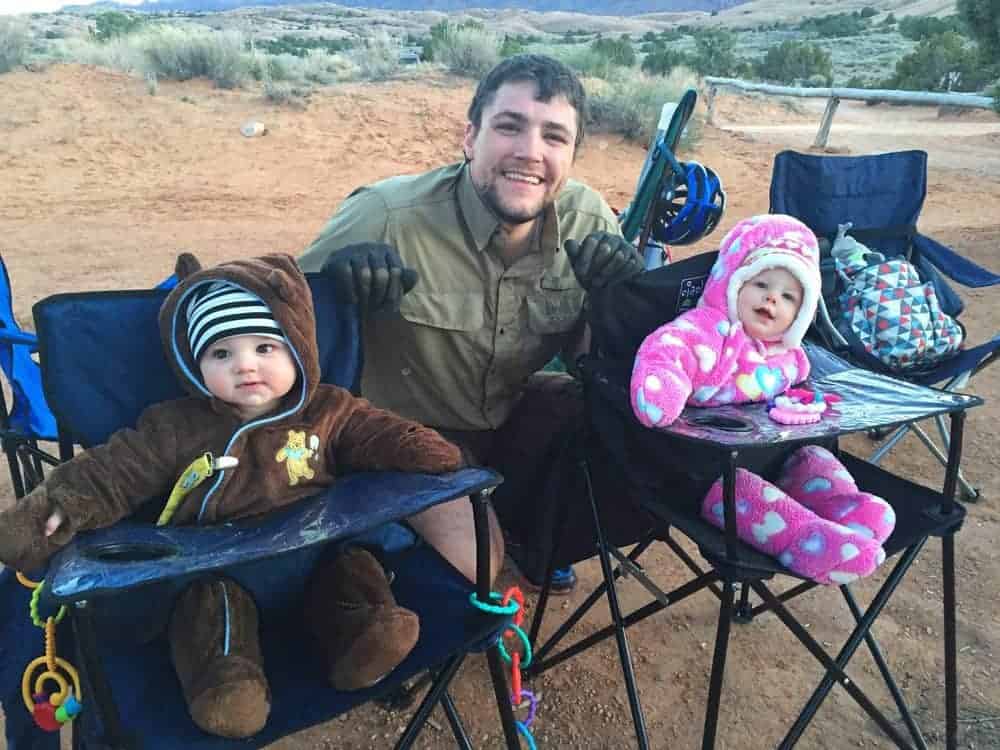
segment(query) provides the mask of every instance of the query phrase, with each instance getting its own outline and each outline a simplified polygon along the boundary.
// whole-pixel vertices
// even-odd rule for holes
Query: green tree
[[[890,80],[893,88],[923,91],[974,91],[985,83],[987,74],[979,64],[979,58],[976,48],[966,45],[966,40],[953,30],[921,40],[915,49],[897,62],[894,75]]]
[[[741,62],[735,53],[735,46],[736,38],[733,33],[722,29],[709,29],[695,33],[695,51],[691,61],[695,70],[702,75],[715,76],[730,76],[735,75],[739,72]]]
[[[674,68],[682,65],[695,69],[695,66],[690,57],[682,52],[675,51],[664,48],[645,57],[641,65],[641,70],[651,75],[668,75]]]
[[[978,44],[983,59],[987,64],[1000,65],[1000,0],[958,0],[957,5],[958,14],[971,36]]]
[[[763,59],[757,63],[755,72],[763,79],[782,83],[791,83],[797,81],[806,81],[817,75],[828,85],[832,79],[832,63],[830,53],[815,44],[786,40],[780,44],[769,48]]]
[[[938,18],[930,16],[905,16],[899,21],[898,30],[901,35],[914,41],[918,41],[950,31],[961,33],[962,29],[958,16],[953,15],[943,18]]]
[[[98,42],[106,42],[114,38],[127,35],[137,30],[144,22],[141,16],[115,11],[105,11],[97,15],[95,19],[95,27],[90,31]]]
[[[635,51],[628,36],[624,34],[619,39],[599,38],[591,42],[591,49],[605,58],[611,63],[627,67],[633,67],[636,63],[636,56]]]

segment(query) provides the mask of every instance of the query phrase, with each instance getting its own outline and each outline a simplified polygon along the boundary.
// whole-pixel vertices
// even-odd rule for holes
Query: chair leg
[[[508,750],[520,750],[520,741],[514,718],[510,692],[503,670],[503,663],[497,646],[492,646],[487,653],[488,664],[491,676],[506,743]]]
[[[585,462],[581,462],[594,520],[598,547],[598,554],[606,587],[607,598],[626,686],[632,718],[634,723],[639,750],[648,750],[649,742],[644,717],[640,702],[624,624],[615,586],[615,578],[607,548],[596,500],[593,493],[589,468]]]
[[[438,704],[464,660],[466,654],[459,654],[448,660],[435,678],[430,689],[415,712],[402,735],[395,746],[396,750],[403,750],[412,746],[434,707]]]
[[[103,733],[96,741],[98,750],[138,750],[140,742],[136,736],[124,729],[112,692],[111,686],[98,659],[97,640],[86,602],[80,602],[69,609],[77,661],[83,689],[90,698],[91,710],[95,711]],[[83,740],[80,727],[74,726],[73,743],[86,748],[91,746]],[[81,721],[79,716],[73,723]]]
[[[712,750],[715,746],[722,687],[730,632],[734,609],[735,589],[733,581],[725,580],[723,586],[711,674],[702,741],[702,750]]]
[[[457,744],[460,750],[473,750],[468,734],[464,727],[450,694],[446,690],[441,698],[441,705],[451,728]]]
[[[906,435],[912,427],[912,423],[908,423],[899,427],[892,434],[868,459],[872,464],[878,465],[882,458],[896,446]]]
[[[954,551],[954,533],[942,537],[943,598],[944,616],[946,731],[946,750],[955,750],[957,746],[958,713],[956,611]]]
[[[3,442],[3,450],[6,456],[14,492],[15,498],[19,499],[25,495],[25,489],[23,479],[21,473],[15,445],[13,441],[9,441],[5,438]]]
[[[839,683],[895,744],[904,750],[912,750],[912,746],[843,670],[863,640],[863,636],[869,629],[884,607],[923,546],[925,539],[907,549],[876,595],[868,609],[834,660],[793,616],[765,585],[756,581],[751,584],[756,592],[783,623],[826,669],[826,674],[789,731],[779,746],[779,750],[787,750],[796,744],[835,682]]]
[[[524,676],[536,676],[549,667],[559,662],[546,664],[545,659],[552,650],[572,629],[579,621],[605,593],[608,585],[606,581],[593,590],[587,597],[542,646],[535,651],[531,666],[524,670]],[[629,553],[628,559],[634,562],[647,550],[653,540],[644,540]],[[617,581],[623,574],[622,566],[617,566],[613,573],[613,579]],[[572,654],[567,653],[566,657],[579,652],[574,645]],[[565,652],[560,652],[560,656],[571,650],[566,648]]]
[[[740,599],[733,614],[733,621],[739,624],[749,624],[753,618],[753,610],[750,606],[749,602],[750,586],[745,582],[740,583]]]
[[[886,661],[870,630],[865,633],[864,639],[875,662],[904,722],[907,727],[914,742],[919,750],[927,750],[927,745],[893,677]],[[857,625],[861,622],[863,615],[848,587],[844,586],[840,589]]]

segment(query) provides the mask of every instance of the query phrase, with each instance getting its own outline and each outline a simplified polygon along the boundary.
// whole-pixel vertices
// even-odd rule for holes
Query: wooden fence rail
[[[714,109],[718,90],[724,88],[765,93],[775,95],[808,98],[826,98],[828,102],[813,146],[821,148],[826,146],[834,115],[841,99],[864,101],[885,101],[909,104],[944,106],[962,108],[992,109],[995,105],[993,97],[970,94],[922,92],[877,89],[792,87],[743,81],[738,79],[715,77],[706,77],[704,81],[708,88],[707,99],[708,113],[707,118],[708,124],[714,124]]]

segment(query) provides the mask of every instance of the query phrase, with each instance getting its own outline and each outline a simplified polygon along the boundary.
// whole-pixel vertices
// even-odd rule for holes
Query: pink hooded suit
[[[647,427],[666,427],[676,419],[685,405],[710,406],[770,400],[807,377],[810,365],[800,344],[817,308],[821,285],[817,239],[805,225],[788,215],[763,215],[741,221],[726,235],[697,307],[651,333],[639,347],[631,379],[631,397],[634,414]],[[896,519],[891,507],[882,499],[860,491],[836,456],[817,446],[807,446],[795,452],[784,465],[775,485],[748,471],[736,470],[736,535],[751,546],[773,556],[798,575],[829,585],[843,585],[871,573],[886,557],[881,545],[891,533]],[[747,335],[738,316],[737,300],[741,287],[758,274],[772,268],[784,268],[797,278],[803,288],[801,307],[780,341],[761,341]],[[702,501],[702,517],[720,529],[724,524],[723,482],[719,478]]]
[[[800,343],[812,320],[820,293],[819,252],[814,234],[800,221],[785,215],[762,215],[739,222],[723,239],[718,256],[697,306],[648,335],[638,350],[631,379],[632,409],[641,423],[648,427],[671,425],[686,404],[705,406],[746,403],[772,399],[808,376],[809,364]],[[793,274],[803,286],[803,299],[797,316],[780,341],[768,342],[752,339],[744,331],[737,314],[737,298],[742,284],[769,268],[784,268]]]

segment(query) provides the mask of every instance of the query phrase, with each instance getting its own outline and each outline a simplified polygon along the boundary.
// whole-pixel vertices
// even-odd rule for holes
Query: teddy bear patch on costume
[[[305,431],[288,430],[288,443],[277,452],[276,457],[277,462],[286,464],[290,486],[295,486],[301,478],[310,479],[314,478],[314,471],[309,467],[308,463],[318,450],[319,444],[319,438],[315,435],[310,436],[308,448],[306,444],[306,435]]]

